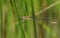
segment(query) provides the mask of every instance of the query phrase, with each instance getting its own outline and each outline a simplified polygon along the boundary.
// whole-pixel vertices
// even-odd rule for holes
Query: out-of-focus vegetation
[[[0,38],[60,38],[60,0],[0,0]]]

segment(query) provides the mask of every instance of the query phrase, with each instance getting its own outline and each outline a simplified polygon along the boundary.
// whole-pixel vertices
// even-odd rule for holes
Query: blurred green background
[[[0,0],[0,38],[60,38],[60,0]]]

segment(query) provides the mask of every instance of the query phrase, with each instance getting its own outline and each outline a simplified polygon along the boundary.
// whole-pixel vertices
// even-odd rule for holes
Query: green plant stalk
[[[8,8],[7,18],[7,22],[6,31],[6,38],[15,38],[13,37],[14,35],[13,34],[15,33],[12,33],[12,24],[13,26],[12,17],[13,19],[12,12],[12,8],[9,0],[8,0],[7,4]]]
[[[19,1],[19,4],[15,6],[18,6],[17,8],[19,9],[17,9],[20,16],[25,16],[26,13],[26,9],[25,6],[27,6],[25,5],[25,0],[21,0]],[[19,6],[18,5],[19,5]]]
[[[0,0],[0,34],[1,38],[3,38],[4,37],[3,32],[3,23],[2,12],[3,0]]]
[[[13,9],[16,19],[16,23],[17,21],[16,26],[16,30],[17,32],[17,28],[20,28],[20,32],[23,33],[21,35],[22,37],[20,38],[25,38],[25,35],[22,25],[19,14],[18,15],[18,11],[17,8],[15,4],[15,0],[12,0],[13,7],[12,5]],[[18,26],[19,26],[20,27],[18,27]],[[16,38],[17,38],[17,37],[16,36]]]
[[[30,28],[30,38],[35,38],[35,33],[36,31],[34,29],[34,24],[32,20],[30,20],[29,22],[28,20],[27,27],[29,28],[28,31],[28,33]],[[32,0],[26,0],[27,8],[27,12],[28,16],[32,16],[32,12],[33,14],[32,10],[33,12],[32,7]]]
[[[35,38],[37,38],[36,26],[36,20],[33,20],[34,28],[34,34]],[[31,0],[32,10],[32,18],[35,19],[35,17],[33,5],[33,0]]]
[[[28,24],[30,24],[28,20],[25,20],[24,25],[25,34],[26,38],[30,38],[30,25]],[[27,7],[26,1],[25,3],[25,9],[23,10],[25,10],[24,14],[26,15],[23,16],[28,16]]]
[[[25,11],[25,3],[24,0],[17,0],[17,2],[15,2],[15,4],[18,11],[18,14],[19,14],[19,19],[20,17],[25,16],[26,11]],[[22,30],[20,28],[18,25],[16,30],[17,30],[17,34],[19,35],[17,36],[18,38],[22,38],[23,36],[22,36],[20,31]],[[25,23],[23,23],[23,20],[21,19],[20,23],[21,22],[22,28],[23,28],[24,32],[25,33],[24,27],[25,25],[24,25]],[[16,1],[16,0],[15,0]]]
[[[58,13],[56,14],[58,14],[57,18],[58,16],[57,21],[58,25],[57,30],[57,35],[58,33],[57,37],[59,38],[60,36],[59,37],[60,29],[59,31],[60,27],[59,29],[60,25],[60,14],[59,16],[60,12],[60,4],[58,4],[57,7]]]
[[[34,30],[34,24],[32,20],[28,20],[27,23],[27,30],[28,34],[27,35],[29,34],[30,35],[26,37],[29,38],[27,37],[31,38],[35,38],[35,33],[33,33],[37,31]],[[32,2],[31,1],[33,0],[26,0],[26,2],[27,8],[26,6],[27,10],[27,16],[32,16],[32,12],[33,14],[32,10],[33,12],[32,7]]]
[[[35,13],[40,11],[40,0],[33,0],[33,4],[34,10]]]
[[[20,11],[19,9],[20,13],[19,11],[21,17],[24,16],[28,16],[27,9],[27,5],[25,1],[26,0],[20,0]],[[23,23],[23,19],[22,21],[23,29],[25,33],[25,38],[30,38],[30,25],[28,25],[28,21],[26,20],[25,19]],[[21,15],[21,13],[22,13],[22,14]]]
[[[31,1],[32,0],[26,0],[27,10],[27,12],[28,16],[32,16],[32,5],[30,4],[32,4]]]
[[[26,15],[26,13],[25,2],[24,0],[16,0],[18,1],[14,0],[16,1],[15,4],[18,11],[19,16],[21,17]],[[16,37],[21,38],[22,37],[21,34],[20,30],[21,30],[19,26],[17,26],[17,32],[18,36]],[[25,34],[25,31],[24,26],[26,26],[26,24],[22,22],[25,22],[21,19],[22,28],[23,28]]]
[[[2,32],[1,27],[2,29],[1,25],[2,27],[2,5],[1,1],[3,0],[0,0],[0,38],[2,37],[1,32]]]
[[[27,4],[28,12],[28,16],[33,16],[31,17],[35,18],[34,11],[33,4],[33,0],[27,0],[29,1],[26,0]],[[33,21],[33,25],[30,26],[34,28],[31,28],[35,30],[32,32],[33,34],[31,37],[32,38],[33,35],[33,38],[37,38],[36,35],[36,24],[34,19]],[[31,29],[30,31],[32,31]],[[31,20],[31,22],[32,22],[32,21]],[[33,33],[33,32],[34,32],[35,33]]]

